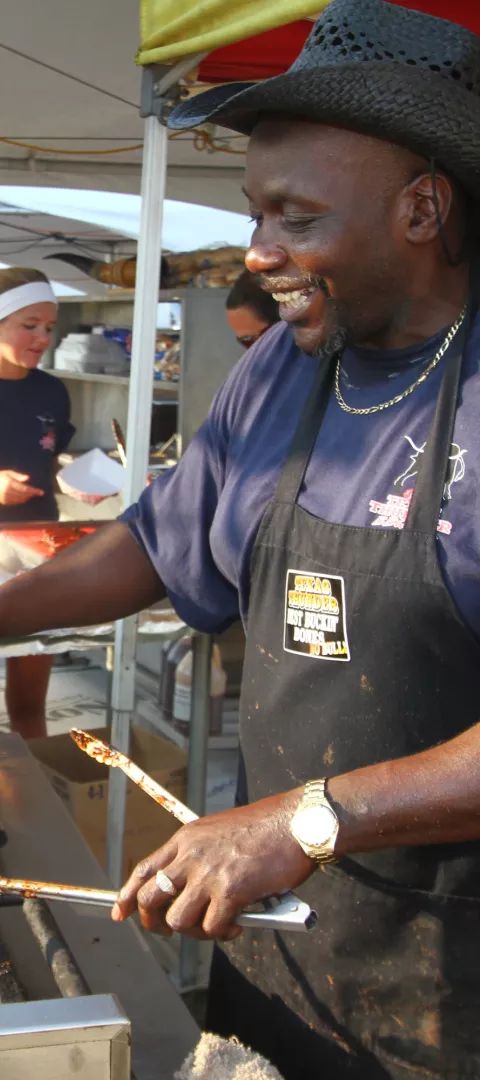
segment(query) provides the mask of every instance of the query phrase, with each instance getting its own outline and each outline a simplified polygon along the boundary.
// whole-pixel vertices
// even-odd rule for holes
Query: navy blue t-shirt
[[[122,516],[157,570],[179,615],[193,627],[206,632],[220,631],[238,617],[247,618],[250,581],[249,563],[260,520],[275,488],[319,362],[297,349],[287,325],[277,323],[240,361],[214,399],[209,415],[178,465],[156,480]],[[400,528],[404,525],[445,365],[443,360],[421,385],[398,405],[364,417],[343,412],[332,393],[305,477],[298,503],[310,513],[334,523]],[[439,559],[447,585],[467,623],[480,635],[480,476],[480,318],[476,319],[467,347],[442,512],[437,534]],[[388,400],[413,383],[432,358],[444,338],[446,330],[420,346],[383,353],[367,349],[346,350],[342,363],[341,390],[348,404],[362,408]]]
[[[54,495],[53,471],[52,458],[66,448],[75,430],[70,421],[70,404],[68,394],[62,382],[58,378],[35,368],[24,379],[16,380],[0,379],[0,470],[10,469],[29,475],[31,484],[45,491],[44,496],[34,498],[19,506],[0,506],[0,521],[56,520],[58,516]]]

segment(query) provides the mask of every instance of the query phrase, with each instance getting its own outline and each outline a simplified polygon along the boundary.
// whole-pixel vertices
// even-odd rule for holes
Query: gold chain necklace
[[[363,408],[358,408],[348,405],[342,395],[340,388],[341,357],[338,358],[335,371],[335,394],[338,404],[342,410],[348,413],[358,415],[366,415],[381,411],[397,404],[413,393],[418,386],[426,380],[439,363],[462,324],[465,318],[467,306],[465,305],[456,321],[449,330],[444,341],[431,361],[423,372],[414,383],[401,393],[381,404]]]

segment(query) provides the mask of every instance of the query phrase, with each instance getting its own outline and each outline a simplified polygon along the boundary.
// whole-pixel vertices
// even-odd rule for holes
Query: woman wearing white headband
[[[58,515],[54,494],[55,458],[67,445],[74,431],[69,419],[70,405],[67,391],[61,382],[37,367],[50,343],[57,318],[57,301],[48,280],[39,270],[21,268],[0,269],[0,523],[39,520],[56,520]],[[48,656],[23,656],[8,659],[5,696],[11,728],[28,739],[46,734],[45,706],[52,658]]]

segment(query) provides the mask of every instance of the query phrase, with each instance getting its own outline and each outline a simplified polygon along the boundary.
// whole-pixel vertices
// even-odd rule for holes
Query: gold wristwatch
[[[300,845],[307,856],[319,863],[334,861],[336,857],[334,851],[339,825],[338,818],[326,794],[326,788],[327,778],[306,782],[302,800],[293,817],[290,824],[291,833]]]

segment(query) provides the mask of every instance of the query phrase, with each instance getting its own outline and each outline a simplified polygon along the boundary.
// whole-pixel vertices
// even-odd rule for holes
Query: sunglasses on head
[[[257,342],[270,327],[267,325],[257,332],[257,333],[250,335],[237,336],[236,340],[243,348],[247,349]]]

